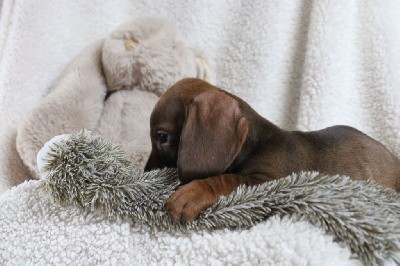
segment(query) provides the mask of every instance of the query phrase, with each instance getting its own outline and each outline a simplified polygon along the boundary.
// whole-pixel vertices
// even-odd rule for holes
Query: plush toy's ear
[[[195,50],[196,60],[196,66],[197,78],[204,80],[208,82],[212,82],[212,76],[211,71],[208,60],[207,59],[200,51]]]
[[[241,149],[247,135],[249,126],[247,120],[241,113],[238,102],[228,95],[222,92],[204,92],[194,98],[192,102],[185,107],[186,111],[186,119],[184,123],[180,139],[177,165],[182,182],[188,182],[194,179],[203,178],[223,173],[233,161]]]

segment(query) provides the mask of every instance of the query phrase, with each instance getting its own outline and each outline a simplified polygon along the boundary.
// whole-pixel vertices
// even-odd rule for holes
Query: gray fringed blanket
[[[299,214],[314,224],[335,235],[335,237],[349,245],[351,249],[365,264],[374,264],[384,260],[400,263],[400,195],[394,191],[384,188],[372,182],[356,181],[344,176],[328,176],[314,172],[300,173],[254,187],[241,186],[229,196],[223,197],[214,205],[202,213],[196,221],[189,223],[175,223],[164,206],[167,199],[179,184],[174,170],[167,169],[145,173],[134,169],[122,150],[98,136],[85,131],[76,134],[59,137],[48,143],[38,156],[38,161],[43,177],[41,186],[58,203],[65,205],[73,205],[101,213],[109,217],[130,219],[136,224],[146,226],[154,230],[179,231],[222,228],[241,229],[248,228],[274,215]]]

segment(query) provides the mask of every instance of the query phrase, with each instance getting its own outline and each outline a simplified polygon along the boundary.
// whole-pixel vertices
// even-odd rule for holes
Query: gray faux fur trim
[[[313,172],[296,173],[284,178],[252,187],[241,186],[229,196],[223,197],[214,205],[202,213],[196,221],[189,223],[178,223],[173,221],[165,207],[166,201],[179,184],[175,169],[158,170],[146,173],[135,169],[126,157],[123,150],[100,137],[87,131],[82,131],[62,141],[52,143],[46,156],[41,187],[57,203],[77,206],[92,211],[100,212],[109,217],[130,219],[137,224],[156,230],[183,231],[201,229],[212,229],[229,228],[243,229],[248,228],[274,215],[294,214],[303,216],[312,223],[335,235],[339,240],[347,243],[365,264],[375,264],[382,260],[392,260],[400,265],[400,195],[394,191],[380,186],[373,182],[353,180],[346,176],[330,176]]]

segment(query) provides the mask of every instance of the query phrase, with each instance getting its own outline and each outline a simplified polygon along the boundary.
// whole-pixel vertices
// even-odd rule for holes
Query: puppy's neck
[[[261,116],[250,106],[245,102],[239,99],[238,101],[242,114],[247,120],[249,124],[249,129],[248,134],[244,143],[239,153],[233,162],[226,171],[229,172],[233,172],[237,171],[240,166],[245,159],[249,157],[250,154],[257,154],[260,148],[273,139],[279,139],[284,133],[284,131],[274,124],[268,120]]]

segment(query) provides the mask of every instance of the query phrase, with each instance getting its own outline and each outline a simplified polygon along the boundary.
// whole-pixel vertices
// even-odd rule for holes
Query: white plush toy
[[[87,47],[74,59],[42,102],[27,115],[19,127],[17,135],[17,149],[22,159],[34,176],[38,178],[38,170],[36,162],[36,156],[41,147],[49,140],[57,135],[76,132],[82,129],[87,129],[98,133],[113,143],[122,145],[128,156],[136,167],[143,167],[151,147],[149,135],[149,119],[151,111],[158,98],[170,85],[185,77],[197,77],[209,81],[211,75],[208,63],[199,50],[188,45],[179,31],[171,24],[163,20],[155,18],[139,18],[124,24],[119,27],[106,38],[98,41]]]

